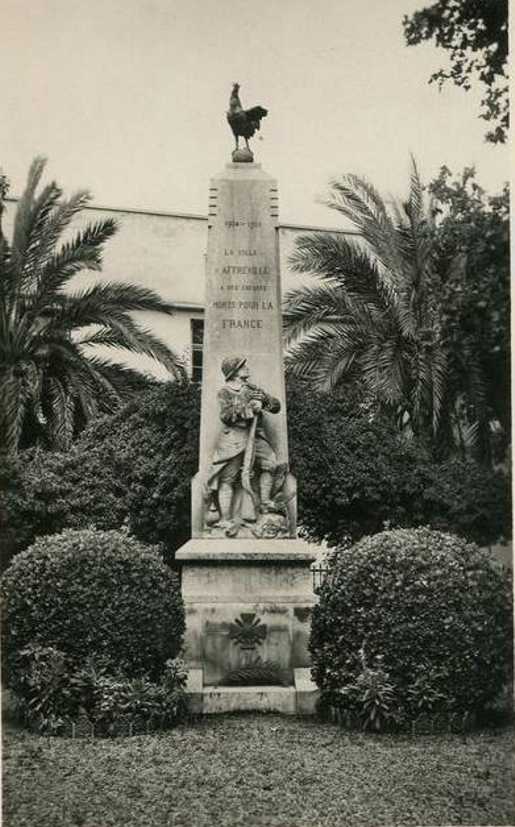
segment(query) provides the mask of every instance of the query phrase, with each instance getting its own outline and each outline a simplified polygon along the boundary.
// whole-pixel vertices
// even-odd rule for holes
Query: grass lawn
[[[380,736],[346,733],[334,725],[274,715],[244,714],[211,718],[158,735],[109,740],[71,740],[33,736],[7,723],[4,727],[3,764],[4,827],[71,825],[86,827],[129,827],[231,825],[283,827],[321,827],[325,825],[515,825],[511,768],[512,732],[506,729],[466,735],[400,736]]]

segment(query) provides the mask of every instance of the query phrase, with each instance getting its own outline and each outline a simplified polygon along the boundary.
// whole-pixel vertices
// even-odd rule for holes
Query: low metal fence
[[[397,723],[393,723],[384,730],[409,735],[431,735],[441,733],[450,733],[463,734],[471,731],[476,725],[476,717],[473,713],[466,712],[462,713],[422,713],[412,719]],[[324,717],[334,723],[349,731],[363,731],[363,723],[358,716],[336,705],[331,704],[326,708]]]
[[[108,727],[93,723],[87,716],[82,716],[74,720],[64,720],[51,729],[42,726],[43,722],[38,716],[21,715],[13,716],[18,724],[20,724],[36,734],[48,737],[58,737],[76,739],[130,737],[138,735],[149,735],[156,732],[167,731],[176,727],[178,723],[191,722],[197,718],[188,712],[183,714],[180,720],[166,716],[154,716],[150,718],[139,716],[119,715]]]
[[[326,565],[320,564],[322,565],[315,566],[311,568],[313,583],[313,589],[316,593],[322,586],[330,568]]]

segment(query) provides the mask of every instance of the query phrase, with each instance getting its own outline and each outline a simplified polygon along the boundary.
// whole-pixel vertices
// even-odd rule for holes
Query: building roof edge
[[[82,208],[86,210],[95,210],[119,213],[138,214],[159,217],[183,218],[198,221],[208,221],[208,216],[199,214],[184,212],[176,212],[155,210],[140,208],[107,206],[99,204],[87,204]],[[324,232],[351,235],[361,235],[358,231],[304,224],[300,224],[285,222],[280,222],[275,226],[279,229],[313,232]],[[20,200],[18,196],[7,196],[5,199],[6,202],[16,203]]]

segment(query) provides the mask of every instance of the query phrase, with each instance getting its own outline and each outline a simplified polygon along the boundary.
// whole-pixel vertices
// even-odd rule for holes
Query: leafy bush
[[[496,540],[502,535],[510,537],[510,481],[501,473],[492,473],[471,461],[456,459],[438,464],[418,442],[401,439],[393,423],[379,416],[372,406],[358,397],[339,398],[312,393],[304,384],[289,381],[287,391],[291,467],[298,480],[298,507],[300,522],[311,539],[337,545],[347,533],[355,540],[382,530],[386,522],[392,527],[428,526],[457,533],[482,545]],[[199,398],[198,389],[187,383],[169,383],[146,393],[115,415],[93,424],[68,454],[54,454],[30,449],[13,462],[0,480],[0,530],[8,558],[34,541],[36,536],[56,533],[68,528],[95,527],[108,530],[128,524],[132,533],[143,542],[162,544],[166,561],[171,563],[175,550],[190,537],[190,482],[198,467]]]
[[[99,420],[90,427],[67,454],[51,453],[32,448],[11,461],[0,481],[0,530],[7,548],[4,568],[12,555],[31,544],[37,536],[57,533],[66,528],[85,528],[92,525],[100,529],[115,529],[128,522],[132,533],[144,542],[163,545],[167,559],[190,537],[190,482],[198,467],[199,390],[190,383],[170,382],[141,395],[116,415]]]
[[[511,588],[509,574],[490,564],[485,552],[455,536],[422,528],[413,530],[402,529],[382,532],[336,554],[330,572],[320,590],[320,604],[314,608],[310,646],[314,678],[325,696],[352,710],[358,709],[371,726],[381,714],[384,719],[393,712],[411,718],[423,712],[476,712],[492,702],[510,677],[512,645]]]
[[[38,536],[56,534],[67,528],[80,528],[92,525],[100,529],[113,529],[121,527],[128,516],[126,501],[126,476],[121,468],[118,476],[109,444],[104,444],[103,451],[97,450],[80,451],[76,445],[69,453],[49,452],[34,448],[8,460],[0,481],[0,498],[4,500],[3,553],[2,568],[5,569],[14,553],[31,545]]]
[[[487,545],[503,537],[511,538],[511,479],[501,471],[489,471],[473,461],[454,458],[438,464],[428,464],[421,475],[421,490],[418,494],[422,500],[423,524],[430,523],[433,528],[454,533],[481,545]]]
[[[130,681],[108,677],[98,677],[95,686],[95,704],[87,711],[89,717],[101,732],[108,733],[113,730],[119,718],[124,715],[134,722],[138,721],[151,722],[156,720],[171,723],[181,718],[186,710],[186,696],[184,690],[186,679],[186,672],[182,663],[175,660],[168,660],[159,682],[155,683],[144,677],[135,678]]]
[[[510,200],[507,182],[499,195],[489,196],[476,182],[474,168],[466,167],[460,175],[455,175],[444,165],[429,186],[437,219],[435,266],[439,275],[449,274],[442,286],[444,330],[454,353],[468,352],[480,371],[479,375],[457,370],[461,390],[467,392],[466,384],[481,381],[483,396],[483,404],[487,405],[490,415],[502,424],[502,433],[497,436],[501,457],[508,444],[511,431],[510,344]],[[460,266],[449,266],[459,258]]]
[[[70,697],[66,659],[63,653],[54,647],[29,644],[21,651],[16,659],[16,683],[17,691],[16,702],[19,712],[23,714],[30,720],[37,719],[39,728],[43,731],[56,732],[63,722],[63,715],[67,714],[74,705]]]
[[[120,670],[113,676],[112,665],[101,658],[89,657],[82,667],[74,667],[73,662],[57,649],[33,644],[24,649],[17,659],[17,710],[31,727],[48,734],[60,734],[68,729],[68,725],[86,718],[98,734],[108,735],[114,731],[119,721],[148,724],[148,723],[173,724],[182,717],[186,710],[186,672],[183,662],[177,659],[166,661],[162,674],[157,683],[144,676],[128,680]]]
[[[298,501],[299,521],[311,540],[325,540],[331,545],[339,545],[346,534],[357,540],[367,534],[374,534],[386,527],[415,527],[424,525],[458,534],[482,546],[511,536],[510,479],[502,473],[490,471],[471,460],[456,457],[444,462],[435,461],[425,446],[415,440],[401,437],[395,424],[379,414],[372,404],[356,395],[343,398],[312,393],[306,384],[290,382],[288,386],[288,428],[292,469],[298,480]]]
[[[124,532],[85,529],[80,531],[68,530],[59,535],[41,538],[30,548],[16,556],[2,578],[3,650],[8,685],[17,692],[24,692],[19,676],[17,659],[27,646],[53,647],[63,653],[69,668],[83,666],[88,656],[98,656],[115,671],[121,670],[129,679],[147,674],[153,679],[160,675],[167,660],[176,656],[181,649],[184,631],[184,612],[178,578],[162,561],[156,549],[147,547]]]

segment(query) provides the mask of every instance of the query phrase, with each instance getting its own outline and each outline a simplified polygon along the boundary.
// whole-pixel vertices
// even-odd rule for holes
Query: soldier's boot
[[[262,513],[267,513],[273,510],[274,506],[274,502],[271,499],[271,493],[273,481],[273,473],[270,471],[262,471],[259,484],[260,488],[260,496],[261,504],[260,509]]]

